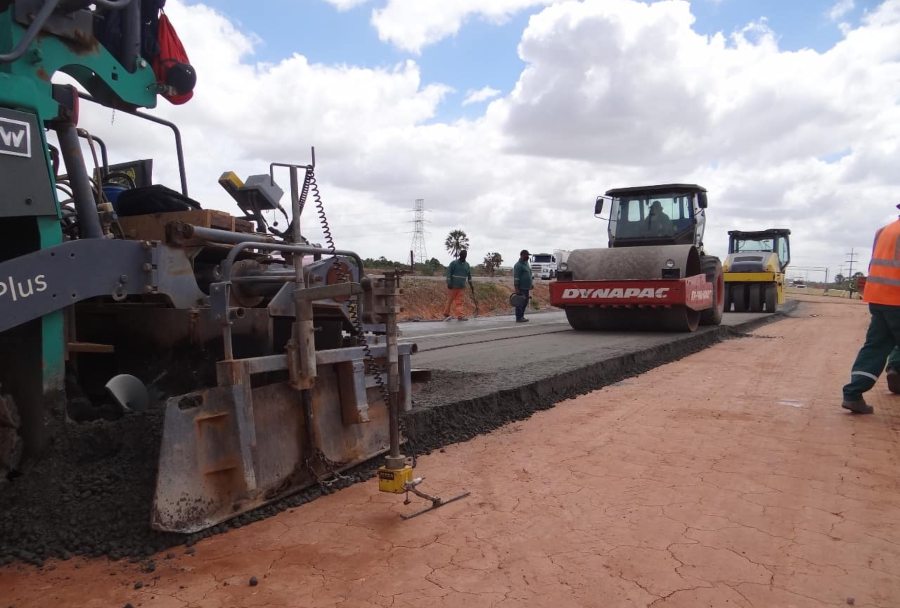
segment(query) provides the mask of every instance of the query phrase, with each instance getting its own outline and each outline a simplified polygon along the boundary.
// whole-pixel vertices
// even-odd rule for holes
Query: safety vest
[[[880,229],[876,234],[872,256],[869,266],[869,275],[866,281],[864,291],[864,300],[871,303],[895,306],[900,306],[900,218],[898,220]]]

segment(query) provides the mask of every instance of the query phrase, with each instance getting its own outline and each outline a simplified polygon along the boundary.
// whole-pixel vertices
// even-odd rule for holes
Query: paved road
[[[563,311],[530,314],[530,323],[516,324],[511,316],[475,318],[465,322],[453,321],[410,322],[401,324],[402,342],[416,342],[419,351],[413,358],[414,367],[462,372],[521,372],[531,376],[557,373],[561,370],[583,365],[585,360],[595,360],[643,349],[684,338],[686,334],[656,333],[575,332],[567,322]],[[735,326],[767,316],[763,313],[736,314],[730,313],[724,316],[723,325]],[[700,328],[700,333],[710,328]]]

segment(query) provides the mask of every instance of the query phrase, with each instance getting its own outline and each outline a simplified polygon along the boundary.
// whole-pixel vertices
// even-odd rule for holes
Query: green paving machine
[[[311,245],[301,232],[301,214],[309,196],[324,219],[312,163],[272,163],[266,172],[243,180],[226,171],[220,181],[240,211],[233,214],[206,209],[189,195],[179,131],[175,125],[146,112],[162,96],[177,104],[190,98],[196,78],[180,43],[173,46],[160,0],[0,0],[0,291],[0,492],[16,492],[16,481],[69,424],[124,415],[147,417],[147,432],[160,433],[158,472],[150,522],[155,529],[192,533],[288,495],[386,451],[397,439],[399,410],[410,405],[410,345],[398,345],[396,323],[399,276],[369,277],[357,253],[336,249],[325,224],[326,245]],[[79,128],[79,115],[95,106],[115,109],[173,130],[181,183],[174,189],[153,182],[151,159],[109,165],[103,135]],[[284,206],[275,171],[289,179],[289,199]],[[278,213],[290,221],[282,231],[271,218]]]

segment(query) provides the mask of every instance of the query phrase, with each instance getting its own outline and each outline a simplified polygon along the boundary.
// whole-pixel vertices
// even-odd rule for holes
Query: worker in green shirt
[[[513,273],[515,292],[520,296],[519,300],[519,304],[515,306],[515,312],[516,322],[528,322],[529,320],[524,316],[526,307],[529,300],[529,293],[533,286],[533,277],[531,268],[529,263],[530,253],[526,250],[520,251],[520,258],[514,266]]]
[[[457,259],[453,260],[448,267],[446,273],[448,292],[448,298],[444,312],[444,321],[452,321],[451,310],[452,305],[456,318],[460,321],[464,321],[469,320],[462,313],[462,304],[466,281],[471,286],[472,282],[470,265],[466,262],[467,254],[467,250],[461,250]]]

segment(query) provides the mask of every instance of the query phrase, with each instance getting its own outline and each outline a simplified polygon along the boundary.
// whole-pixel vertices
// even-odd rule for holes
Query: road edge
[[[662,365],[681,359],[725,340],[745,337],[753,330],[785,318],[799,307],[799,301],[789,300],[774,314],[756,318],[731,326],[720,326],[689,334],[674,341],[601,360],[550,378],[543,378],[516,388],[503,390],[486,395],[430,407],[416,408],[403,414],[403,429],[407,447],[416,453],[425,453],[453,443],[463,442],[501,427],[511,422],[526,419],[536,412],[553,408],[563,401],[639,375]]]

